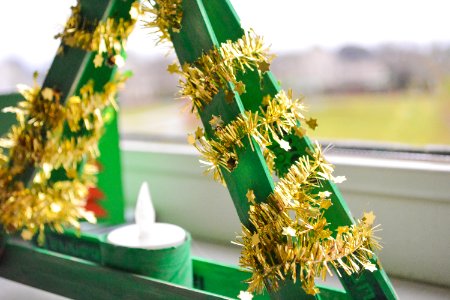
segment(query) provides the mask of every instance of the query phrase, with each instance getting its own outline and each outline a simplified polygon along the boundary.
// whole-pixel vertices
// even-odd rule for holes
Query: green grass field
[[[319,127],[314,131],[309,130],[308,135],[314,139],[320,138],[332,140],[356,140],[399,143],[420,146],[433,144],[438,145],[450,145],[450,92],[443,92],[432,94],[405,92],[403,93],[385,94],[335,95],[317,96],[305,99],[305,103],[309,108],[306,115],[318,119]],[[169,99],[165,101],[152,104],[142,107],[123,109],[121,115],[121,132],[130,133],[151,134],[177,136],[184,136],[195,129],[198,124],[188,111],[182,109],[183,104],[176,100]]]
[[[309,107],[308,115],[318,119],[319,127],[314,131],[308,134],[314,138],[357,140],[401,143],[415,145],[427,145],[431,144],[450,145],[450,95],[439,94],[401,93],[399,94],[374,94],[326,96],[315,99],[304,100]]]

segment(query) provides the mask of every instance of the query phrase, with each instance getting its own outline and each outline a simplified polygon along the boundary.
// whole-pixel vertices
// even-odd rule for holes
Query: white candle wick
[[[155,223],[155,212],[151,197],[150,191],[147,182],[143,182],[140,188],[135,209],[135,222],[137,226],[139,231],[138,235],[140,240],[145,240],[151,237],[152,228]]]

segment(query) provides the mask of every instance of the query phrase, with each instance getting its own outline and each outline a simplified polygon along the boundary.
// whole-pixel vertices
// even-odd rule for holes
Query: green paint
[[[99,219],[99,223],[116,224],[124,223],[124,215],[125,205],[122,178],[122,173],[121,158],[119,142],[118,119],[118,113],[112,109],[108,111],[108,115],[109,122],[105,123],[105,131],[99,142],[100,157],[98,159],[100,166],[100,171],[98,175],[98,180],[97,187],[101,190],[105,197],[99,201],[99,205],[103,207],[108,214],[104,217]]]
[[[227,40],[235,40],[241,37],[243,32],[239,20],[230,3],[226,0],[209,1],[197,0],[183,0],[183,19],[181,33],[172,33],[172,40],[181,65],[186,62],[192,63],[203,53]],[[249,206],[245,193],[251,188],[254,192],[257,199],[265,199],[273,191],[274,183],[269,173],[261,152],[257,146],[253,152],[247,141],[245,147],[238,152],[239,162],[238,167],[231,172],[223,171],[224,178],[241,222],[246,226],[250,226],[247,215]],[[209,122],[213,115],[220,115],[226,123],[238,117],[244,109],[257,111],[264,95],[274,96],[280,89],[275,77],[269,72],[265,74],[262,85],[255,72],[247,72],[239,76],[246,86],[247,93],[235,97],[236,103],[230,105],[225,101],[223,91],[218,93],[210,103],[199,113],[207,135],[212,137],[212,129]],[[373,272],[365,271],[361,274],[354,274],[350,276],[343,274],[342,283],[348,293],[355,299],[361,299],[369,296],[373,299],[397,299],[394,291],[383,269]],[[333,193],[332,200],[333,206],[327,210],[325,216],[332,225],[331,229],[344,225],[351,225],[354,221],[350,211],[336,186],[329,181],[324,188]],[[314,149],[308,137],[302,138],[291,136],[291,145],[293,150],[286,154],[284,162],[278,162],[279,171],[283,174],[283,168],[307,153],[307,149]],[[301,289],[286,282],[279,292],[272,294],[274,298],[292,297],[293,296],[307,298]],[[275,147],[274,152],[281,151]],[[195,38],[191,35],[195,32]]]
[[[125,299],[230,299],[222,296],[170,283],[156,279],[125,272],[108,267],[104,267],[89,261],[43,249],[33,247],[26,243],[17,240],[13,240],[8,243],[2,260],[0,264],[0,276],[8,279],[67,297],[74,299],[94,299],[98,300]]]
[[[5,252],[0,264],[0,276],[12,280],[34,287],[74,299],[96,299],[101,300],[124,299],[225,299],[236,298],[240,291],[245,288],[244,280],[250,277],[250,274],[236,267],[228,266],[196,258],[192,259],[193,271],[193,278],[195,278],[195,288],[190,288],[144,276],[137,275],[108,267],[83,259],[31,246],[31,244],[12,238],[6,244]],[[349,299],[343,291],[325,287],[319,286],[322,295],[329,299],[344,300]],[[268,293],[253,299],[268,299]]]
[[[1,136],[8,132],[12,125],[17,124],[16,115],[12,113],[8,113],[0,112],[0,136]],[[16,93],[10,93],[12,94],[8,94],[0,95],[0,111],[4,108],[14,106],[16,106],[18,102],[22,100],[22,96],[20,94]]]
[[[131,248],[113,245],[106,242],[104,238],[100,244],[102,263],[103,265],[130,272],[154,278],[187,287],[192,287],[193,282],[192,273],[192,263],[190,255],[190,251],[191,239],[189,234],[188,237],[184,243],[179,246],[156,250],[152,250],[136,248]]]

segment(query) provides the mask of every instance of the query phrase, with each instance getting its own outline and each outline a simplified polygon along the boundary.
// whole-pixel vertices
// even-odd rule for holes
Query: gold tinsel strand
[[[107,54],[108,58],[107,62],[111,64],[122,65],[124,60],[122,56],[128,36],[133,30],[135,24],[140,14],[140,5],[138,0],[132,6],[130,12],[130,20],[121,19],[117,20],[113,18],[109,18],[104,21],[94,21],[86,20],[81,14],[81,6],[79,2],[72,8],[72,14],[67,22],[63,31],[55,36],[55,38],[60,38],[63,44],[71,47],[78,48],[88,51],[97,51],[94,61],[95,67],[99,67],[103,65],[104,61],[103,57],[103,53]],[[62,47],[59,51],[63,51]]]
[[[248,199],[252,204],[249,213],[249,219],[254,229],[243,227],[243,231],[240,244],[243,248],[240,260],[240,265],[252,271],[252,276],[249,280],[249,291],[261,293],[265,285],[268,290],[278,290],[279,282],[290,278],[295,283],[299,276],[303,289],[309,294],[315,294],[319,291],[315,286],[314,281],[315,277],[322,277],[324,281],[328,272],[331,276],[330,266],[349,274],[358,272],[364,269],[374,271],[377,267],[369,261],[373,254],[372,250],[381,248],[373,234],[372,220],[364,218],[355,225],[339,227],[335,238],[327,227],[327,222],[323,215],[325,210],[331,206],[330,192],[324,191],[317,193],[316,191],[325,180],[333,180],[332,172],[334,168],[323,159],[320,148],[316,148],[315,152],[311,153],[311,157],[306,156],[302,157],[290,168],[288,173],[278,182],[272,195],[264,202],[256,203],[253,192],[249,190]]]
[[[236,75],[240,72],[245,72],[249,70],[257,70],[260,74],[266,71],[273,57],[269,54],[268,49],[264,44],[262,38],[256,35],[253,31],[248,31],[242,38],[235,42],[228,41],[220,46],[204,54],[193,64],[183,64],[181,72],[184,79],[180,80],[181,90],[181,95],[188,97],[193,101],[193,110],[197,109],[201,110],[203,106],[211,102],[214,97],[222,88],[225,92],[227,99],[232,99],[234,96],[234,92],[241,94],[245,92],[245,85],[236,79]],[[233,86],[232,90],[227,87],[230,82]]]
[[[42,243],[44,226],[48,225],[58,231],[62,231],[63,226],[79,227],[79,219],[83,218],[94,223],[95,216],[84,209],[88,188],[95,185],[97,168],[93,160],[99,155],[98,144],[103,128],[103,114],[106,108],[111,106],[116,108],[115,95],[128,76],[118,75],[104,86],[102,92],[95,92],[93,80],[86,83],[80,90],[79,95],[69,97],[65,106],[60,103],[61,95],[57,90],[46,87],[42,89],[36,83],[31,88],[20,86],[19,90],[24,98],[17,106],[4,109],[4,112],[16,113],[18,124],[13,126],[8,134],[0,140],[0,223],[7,232],[22,230],[23,238],[28,239],[38,232]],[[85,20],[80,13],[80,3],[72,8],[72,15],[67,22],[64,31],[56,36],[65,45],[98,52],[93,62],[96,67],[103,65],[103,54],[107,54],[109,62],[118,65],[123,61],[122,54],[127,39],[140,13],[140,6],[138,1],[131,5],[130,20],[108,18],[102,22]],[[54,181],[50,179],[53,171],[60,168],[64,169],[67,180]],[[31,182],[24,182],[21,178],[23,172],[30,168],[35,169]],[[87,160],[81,173],[78,169],[78,165],[83,160]],[[68,129],[71,133],[68,138],[63,132]],[[7,155],[2,148],[7,148]]]
[[[22,234],[23,238],[30,238],[38,231],[42,240],[44,224],[59,231],[66,225],[79,227],[78,218],[84,218],[92,222],[96,218],[84,209],[88,188],[95,184],[96,167],[92,162],[98,155],[98,141],[102,134],[103,122],[102,109],[115,104],[114,99],[119,87],[122,86],[127,77],[118,75],[115,79],[105,85],[102,92],[94,92],[92,80],[80,89],[80,95],[71,97],[64,107],[59,101],[60,96],[58,92],[49,88],[42,89],[36,84],[30,88],[22,88],[21,92],[25,99],[15,107],[4,110],[16,113],[18,122],[1,142],[1,146],[9,149],[9,154],[1,159],[0,184],[0,222],[8,233],[23,229]],[[30,186],[16,179],[30,164],[37,169]],[[53,182],[49,181],[52,171],[64,167],[68,180]],[[75,137],[68,138],[62,137],[62,132],[65,120]],[[82,175],[77,173],[77,164],[85,158],[89,159]],[[88,134],[78,135],[82,130],[86,130]],[[84,128],[79,127],[80,122],[84,124]],[[41,135],[45,132],[45,141]]]
[[[159,35],[158,37],[157,44],[171,41],[170,32],[179,32],[181,28],[181,23],[183,15],[182,4],[181,6],[182,0],[147,0],[142,4],[142,9],[144,16],[144,21],[143,19],[144,26],[153,30]]]
[[[263,150],[268,160],[275,157],[274,153],[267,148],[274,142],[282,146],[287,150],[289,147],[289,143],[283,140],[283,136],[293,130],[297,125],[300,120],[304,120],[303,112],[304,107],[300,99],[292,99],[292,91],[287,92],[281,91],[273,98],[267,96],[260,110],[262,113],[247,111],[236,119],[225,126],[219,124],[215,126],[215,136],[211,139],[206,139],[201,129],[198,129],[194,135],[190,135],[188,141],[195,146],[202,155],[209,167],[205,173],[212,172],[215,179],[222,182],[222,176],[220,166],[231,172],[237,166],[238,162],[237,150],[244,146],[243,141],[244,137],[253,138]],[[216,120],[220,123],[220,118],[216,116]],[[269,164],[271,171],[274,165]]]

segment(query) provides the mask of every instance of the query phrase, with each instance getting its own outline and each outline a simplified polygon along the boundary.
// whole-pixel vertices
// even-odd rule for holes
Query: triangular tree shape
[[[254,226],[249,218],[249,212],[258,204],[264,203],[274,193],[275,185],[270,170],[274,170],[281,177],[287,174],[291,165],[302,157],[311,157],[316,150],[308,138],[302,134],[294,133],[295,128],[299,128],[300,124],[291,125],[292,132],[288,132],[275,144],[270,145],[269,150],[273,153],[283,153],[283,157],[277,156],[273,162],[273,166],[268,166],[258,142],[254,136],[242,140],[238,150],[217,165],[220,170],[217,174],[226,183],[242,224],[251,231]],[[250,39],[240,25],[237,15],[227,0],[185,0],[176,2],[181,3],[182,17],[181,27],[169,28],[170,35],[184,73],[189,71],[189,66],[198,66],[200,58],[211,50],[216,49],[228,41],[235,42],[244,37]],[[253,116],[245,112],[265,114],[260,108],[279,95],[281,89],[273,76],[268,69],[268,61],[262,61],[266,64],[259,65],[251,70],[243,64],[234,81],[227,78],[208,102],[196,107],[204,125],[206,137],[211,139],[217,136],[217,132],[243,116]],[[55,99],[55,90],[58,94],[58,101],[64,103],[73,95],[83,93],[82,89],[92,78],[95,82],[94,91],[101,90],[112,78],[115,68],[102,63],[110,58],[107,52],[99,56],[98,49],[81,49],[62,45],[63,54],[57,55],[44,82],[42,91],[46,88],[52,89],[54,93],[42,97]],[[376,257],[372,256],[371,263],[378,268],[372,272],[367,270],[349,275],[341,270],[342,277],[341,281],[350,299],[396,299],[395,293],[384,271],[380,266]],[[81,13],[85,19],[94,22],[110,17],[127,19],[133,1],[108,0],[96,1],[81,0]],[[326,210],[325,217],[330,223],[330,229],[334,231],[340,226],[348,228],[354,225],[354,220],[339,191],[330,180],[324,180],[320,189],[331,193],[332,206]],[[320,294],[315,296],[308,295],[298,286],[289,281],[279,283],[279,291],[272,291],[271,296],[278,298],[300,297],[307,298],[321,298]],[[26,167],[19,179],[27,186],[36,173],[35,164],[31,162]],[[201,130],[194,139],[201,140],[204,134]],[[166,1],[160,1],[159,5],[163,6]],[[265,282],[269,287],[275,283]],[[82,26],[91,26],[89,21]],[[179,10],[175,9],[175,14],[177,18]],[[270,137],[275,137],[276,133],[272,132]],[[268,136],[260,136],[264,140]],[[290,228],[286,228],[287,236]],[[56,174],[55,180],[60,180]]]
[[[184,73],[187,77],[191,76],[189,66],[203,70],[207,67],[209,50],[218,49],[222,43],[235,42],[247,38],[229,1],[225,0],[210,1],[206,0],[182,0],[182,16],[181,29],[170,30],[172,41]],[[275,97],[281,90],[273,75],[267,71],[267,66],[247,66],[238,71],[235,79],[214,87],[219,90],[208,101],[194,103],[204,126],[206,136],[211,139],[227,141],[223,133],[217,134],[218,126],[221,132],[228,130],[227,125],[244,116],[252,116],[248,112],[264,114],[261,110],[266,96]],[[242,224],[247,228],[252,228],[249,218],[252,202],[249,196],[257,201],[264,202],[274,191],[274,182],[258,143],[253,139],[241,139],[242,144],[233,155],[229,155],[225,163],[218,162],[216,166],[222,170],[217,173],[226,183]],[[353,299],[395,299],[396,296],[388,277],[374,255],[371,260],[373,264],[378,266],[376,271],[367,270],[349,275],[341,270],[341,281],[348,295]],[[302,156],[309,156],[316,150],[309,139],[301,134],[295,133],[296,127],[282,139],[289,142],[290,150],[283,149],[282,142],[269,146],[274,153],[283,153],[283,157],[274,159],[274,171],[281,176],[285,175],[289,167]],[[322,190],[331,192],[332,206],[326,210],[325,216],[330,224],[329,228],[334,231],[339,227],[352,226],[355,222],[343,198],[333,182],[326,180],[322,182]],[[301,287],[281,284],[280,290],[271,294],[277,298],[300,296]],[[205,146],[200,140],[202,133],[196,134],[191,142],[201,148]],[[239,84],[245,85],[245,92],[240,90]],[[209,155],[208,149],[202,148],[203,152]],[[196,84],[195,79],[186,78]],[[210,75],[205,71],[204,76]],[[304,293],[305,298],[310,297]]]

